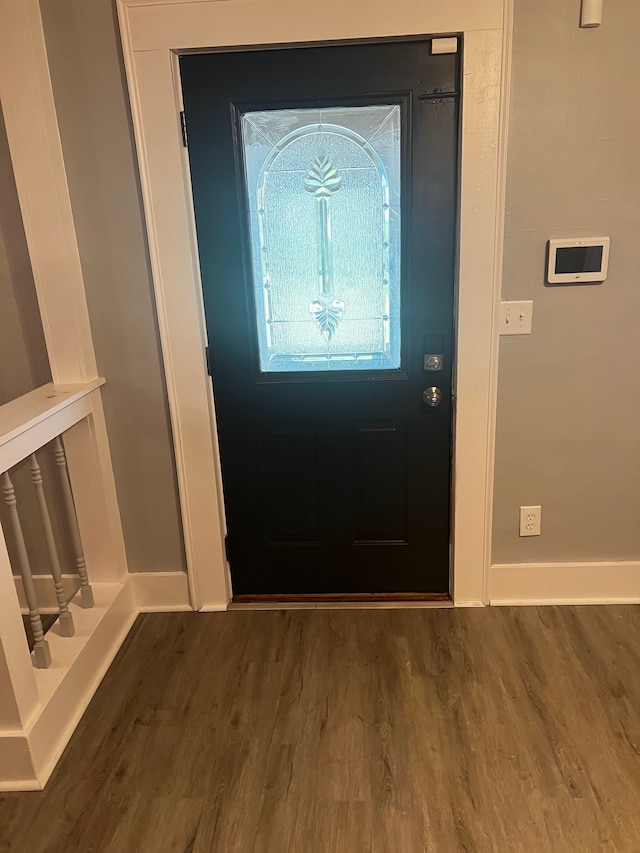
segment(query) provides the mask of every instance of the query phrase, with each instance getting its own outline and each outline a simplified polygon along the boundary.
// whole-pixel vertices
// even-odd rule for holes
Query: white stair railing
[[[0,406],[0,645],[0,791],[40,789],[47,780],[81,714],[123,640],[137,612],[133,589],[129,581],[100,390],[103,380],[98,378],[75,385],[48,384]],[[44,629],[49,613],[57,617],[46,636]]]
[[[17,500],[13,484],[8,471],[1,475],[2,487],[9,512],[9,518],[16,547],[16,557],[23,584],[25,597],[27,604],[31,626],[35,642],[32,657],[33,665],[38,668],[48,668],[51,664],[51,655],[48,643],[44,636],[43,626],[38,604],[31,568],[17,505]]]
[[[0,436],[0,481],[7,509],[5,520],[13,540],[12,567],[20,594],[20,578],[23,598],[23,612],[27,611],[34,645],[30,660],[36,669],[48,669],[51,665],[53,647],[45,637],[42,614],[56,612],[56,635],[63,638],[73,638],[76,632],[70,601],[77,592],[77,605],[87,610],[94,608],[94,592],[89,579],[79,521],[62,436],[69,437],[82,465],[95,466],[94,425],[91,418],[96,383],[84,388],[78,388],[78,400],[69,405],[64,405],[77,389],[67,391],[65,386],[45,386],[1,408],[9,415],[6,433]],[[74,560],[64,576],[61,561],[60,539],[57,543],[51,516],[54,508],[61,513],[63,524],[69,534],[72,550],[65,559]],[[38,456],[45,447],[53,448],[60,489],[52,492],[45,491],[43,472]],[[20,483],[21,478],[17,467],[23,460],[28,463],[35,496],[34,504],[24,500],[30,496],[17,491],[13,483]],[[80,485],[85,486],[84,499],[90,496],[86,490],[90,478],[85,476]],[[72,435],[73,427],[85,426],[84,433]],[[52,507],[51,500],[54,495],[60,498],[60,506]],[[33,573],[33,563],[39,550],[37,573]],[[42,561],[46,561],[47,574],[42,574]],[[19,422],[23,409],[27,423]],[[53,589],[48,575],[53,579]]]
[[[10,474],[8,470],[0,476],[16,549],[15,557],[21,578],[35,645],[32,657],[33,665],[38,668],[48,668],[52,661],[49,645],[45,637],[36,588],[27,548],[15,490]],[[29,457],[30,473],[36,496],[38,509],[48,561],[48,567],[52,577],[57,605],[57,633],[63,637],[74,637],[75,628],[64,583],[63,574],[44,484],[42,471],[36,453],[32,452]],[[79,605],[87,609],[94,607],[94,596],[88,575],[63,444],[60,435],[54,438],[54,451],[68,528],[71,538],[80,587]]]

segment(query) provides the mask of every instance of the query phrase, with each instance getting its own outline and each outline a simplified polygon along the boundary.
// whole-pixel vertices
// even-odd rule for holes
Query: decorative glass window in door
[[[262,372],[398,369],[400,363],[400,107],[396,105],[365,106],[245,112],[242,117],[242,138],[250,221],[250,236],[260,363]]]

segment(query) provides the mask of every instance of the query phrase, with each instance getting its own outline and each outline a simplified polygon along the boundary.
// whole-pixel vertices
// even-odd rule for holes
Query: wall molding
[[[490,571],[490,605],[522,605],[609,604],[640,603],[640,562],[611,561],[607,562],[583,562],[504,564],[494,564]]]
[[[192,611],[187,573],[182,571],[173,572],[155,572],[133,573],[129,576],[138,610],[140,613]]]

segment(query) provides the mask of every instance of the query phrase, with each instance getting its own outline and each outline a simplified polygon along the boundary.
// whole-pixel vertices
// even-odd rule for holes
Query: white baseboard
[[[212,602],[206,602],[199,608],[199,612],[203,613],[210,612],[223,612],[228,610],[230,602],[226,601]]]
[[[50,575],[34,575],[33,579],[40,612],[45,614],[58,612],[58,607],[53,580]],[[81,585],[77,574],[63,574],[63,585],[67,601],[71,600]],[[20,607],[23,614],[28,613],[22,578],[14,576]]]
[[[191,611],[188,578],[186,572],[159,572],[133,573],[129,575],[133,587],[135,599],[139,612],[174,612]]]
[[[22,732],[0,731],[0,792],[7,791],[31,791],[42,790],[42,785],[38,779],[29,748],[28,739]]]
[[[495,605],[527,605],[640,603],[640,562],[586,562],[582,563],[554,563],[498,564],[492,566],[490,572],[490,604]]]

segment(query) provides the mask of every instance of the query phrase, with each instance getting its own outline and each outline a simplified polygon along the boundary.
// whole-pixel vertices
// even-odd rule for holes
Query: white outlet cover
[[[520,509],[520,528],[519,533],[521,537],[538,536],[541,534],[541,506],[522,506]]]
[[[499,326],[500,335],[527,335],[532,333],[533,301],[530,300],[526,301],[504,301],[500,303]]]

